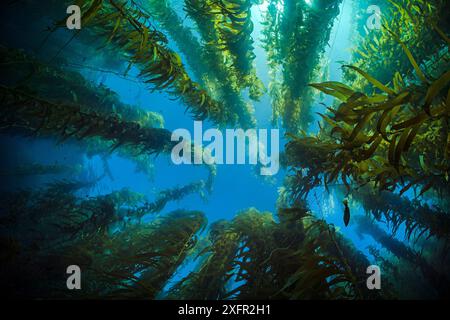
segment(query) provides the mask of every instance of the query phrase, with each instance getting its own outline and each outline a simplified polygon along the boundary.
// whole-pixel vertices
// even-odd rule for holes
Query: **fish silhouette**
[[[348,201],[346,200],[344,200],[343,203],[345,207],[344,210],[344,214],[343,218],[345,226],[349,226],[348,225],[350,221],[350,210],[348,205]]]

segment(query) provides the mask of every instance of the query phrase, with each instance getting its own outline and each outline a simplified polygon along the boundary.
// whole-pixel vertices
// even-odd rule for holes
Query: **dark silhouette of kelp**
[[[150,299],[155,297],[195,244],[196,239],[195,234],[206,226],[206,219],[202,213],[179,210],[156,218],[149,223],[130,223],[124,218],[135,216],[129,205],[140,199],[128,191],[117,192],[104,196],[86,199],[77,198],[70,190],[51,187],[45,190],[34,192],[25,191],[10,195],[2,201],[1,211],[2,249],[1,279],[7,296],[35,298],[100,298],[143,298]],[[68,265],[79,265],[83,273],[82,290],[77,294],[66,289],[64,271]]]
[[[364,255],[355,250],[353,246],[323,221],[315,219],[304,207],[281,209],[278,223],[270,213],[260,213],[254,208],[238,214],[231,222],[221,221],[211,225],[209,236],[210,244],[199,253],[202,258],[197,269],[173,287],[169,293],[168,298],[185,299],[331,299],[335,298],[344,299],[379,298],[379,294],[367,291],[364,276],[368,263]]]

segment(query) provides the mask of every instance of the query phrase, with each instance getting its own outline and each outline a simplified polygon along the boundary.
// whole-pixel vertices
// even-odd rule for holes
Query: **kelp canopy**
[[[9,38],[0,44],[0,132],[2,140],[26,137],[27,141],[46,141],[58,146],[79,154],[74,163],[40,163],[31,159],[0,170],[1,178],[44,177],[52,180],[37,187],[26,185],[0,193],[0,283],[6,296],[23,298],[152,299],[367,299],[448,298],[450,294],[449,262],[450,218],[449,213],[450,127],[449,2],[442,0],[435,1],[267,0],[76,0],[81,9],[82,30],[71,30],[68,42],[64,10],[72,2],[47,0],[35,7],[50,25],[36,48],[22,48]],[[283,185],[270,189],[278,198],[271,213],[258,207],[263,196],[254,191],[254,206],[236,211],[227,209],[229,204],[240,200],[234,185],[228,185],[218,209],[230,210],[228,219],[218,219],[215,210],[189,200],[195,194],[205,201],[213,194],[217,167],[205,164],[209,177],[184,182],[173,169],[177,184],[145,186],[146,191],[117,187],[111,167],[116,156],[133,162],[137,171],[152,177],[174,146],[171,126],[165,127],[170,108],[161,111],[161,103],[172,101],[184,107],[190,120],[204,120],[221,128],[256,128],[260,120],[271,113],[273,127],[282,127],[288,140],[281,158],[287,173]],[[328,80],[326,52],[339,30],[343,8],[351,8],[352,44],[350,58],[343,66],[340,80]],[[124,94],[110,89],[107,75],[145,88],[152,101],[125,103]],[[65,270],[70,265],[78,265],[83,273],[83,290],[67,291]],[[382,290],[368,290],[366,268],[375,263],[382,268]],[[367,6],[377,4],[383,13],[380,30],[367,29]],[[317,193],[344,204],[331,206],[332,213],[326,212],[326,204],[317,199]],[[103,172],[99,174],[85,164],[99,156]],[[358,237],[372,239],[370,248],[362,248],[349,229]],[[326,108],[319,107],[318,94],[330,96]],[[318,131],[311,131],[317,108],[319,112]],[[258,71],[267,58],[267,78]],[[81,51],[99,57],[75,57]],[[234,184],[240,184],[243,177],[232,178]],[[259,116],[259,107],[270,111]],[[344,227],[336,225],[344,215]],[[71,171],[70,181],[62,175]],[[93,80],[92,72],[103,75]],[[28,1],[17,1],[26,8]],[[111,185],[104,188],[105,177]],[[330,222],[330,215],[340,217]]]

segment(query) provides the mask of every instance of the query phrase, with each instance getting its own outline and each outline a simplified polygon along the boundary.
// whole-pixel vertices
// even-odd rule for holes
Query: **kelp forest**
[[[22,299],[149,299],[180,300],[387,300],[450,298],[450,2],[445,0],[125,0],[19,0],[2,3],[0,54],[0,180],[0,284],[3,296]],[[178,128],[191,129],[195,120],[206,128],[280,131],[279,173],[272,176],[259,175],[260,164],[233,165],[204,162],[186,166],[173,164],[174,134]],[[68,290],[69,265],[81,270],[81,290]],[[70,7],[79,8],[79,27],[70,28]],[[381,285],[370,286],[373,267],[380,272]],[[194,140],[187,148],[195,155],[202,146]]]

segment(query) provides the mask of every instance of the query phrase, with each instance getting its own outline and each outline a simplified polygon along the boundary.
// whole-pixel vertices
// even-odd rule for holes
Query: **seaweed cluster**
[[[313,93],[307,85],[317,76],[321,54],[330,37],[331,29],[335,20],[339,13],[339,7],[342,1],[315,1],[314,6],[309,5],[305,0],[271,0],[265,18],[264,40],[269,62],[271,81],[269,89],[272,100],[273,118],[274,123],[281,117],[285,130],[293,134],[298,133],[301,129],[306,130],[312,121],[311,110],[313,102]],[[279,10],[280,6],[284,9]]]
[[[7,195],[2,200],[1,214],[2,220],[2,234],[1,243],[2,249],[1,280],[9,296],[33,298],[59,298],[63,297],[80,298],[155,298],[158,293],[195,244],[195,234],[205,227],[206,219],[201,212],[176,211],[160,217],[156,217],[149,223],[133,223],[128,220],[140,212],[132,207],[142,201],[142,196],[125,190],[94,198],[80,199],[73,194],[74,188],[62,188],[60,184],[57,188],[52,186],[41,191],[24,191]],[[74,263],[83,269],[83,291],[78,295],[69,294],[65,285],[65,275],[63,271]]]
[[[196,299],[265,298],[278,299],[295,298],[364,298],[380,298],[379,294],[368,294],[363,291],[363,271],[368,263],[364,256],[323,221],[315,219],[302,207],[280,210],[278,223],[271,214],[251,209],[238,214],[232,221],[218,221],[211,226],[206,240],[210,244],[197,251],[197,236],[206,225],[206,219],[201,212],[178,211],[154,217],[150,222],[139,222],[142,214],[155,214],[163,208],[154,209],[147,203],[142,204],[144,197],[125,189],[108,195],[85,199],[78,198],[73,192],[86,186],[82,184],[60,183],[39,191],[23,191],[7,195],[2,201],[1,213],[2,243],[2,281],[10,295],[21,297],[45,298],[58,297],[99,298],[152,298],[166,294],[168,298]],[[190,253],[200,257],[198,269],[177,283],[165,294],[163,288]],[[74,295],[65,290],[63,268],[75,263],[83,269],[83,290]],[[39,281],[27,282],[23,275],[39,276]],[[177,193],[182,196],[181,190],[162,193],[164,198]],[[229,281],[233,278],[242,285],[232,288]],[[43,272],[30,272],[30,267]],[[162,201],[160,196],[155,203]]]
[[[206,0],[202,1],[192,0],[185,0],[185,6],[186,12],[196,23],[209,47],[217,52],[216,54],[225,62],[225,68],[230,70],[229,75],[233,80],[232,86],[237,90],[249,87],[249,95],[251,99],[258,100],[264,92],[264,86],[257,76],[255,67],[253,62],[255,58],[252,36],[253,26],[251,13],[251,9],[254,4],[261,2],[257,0]]]
[[[448,128],[450,100],[450,74],[448,60],[448,16],[443,10],[447,4],[443,1],[429,2],[419,1],[391,1],[379,3],[384,13],[381,29],[369,31],[363,24],[367,18],[356,15],[356,21],[359,25],[356,46],[353,51],[352,64],[343,66],[345,76],[343,82],[331,81],[309,84],[315,89],[334,98],[333,104],[327,107],[326,113],[320,115],[322,119],[318,134],[302,132],[296,135],[291,134],[285,150],[284,162],[291,172],[286,181],[282,197],[296,200],[307,199],[314,189],[323,187],[329,192],[337,186],[343,191],[344,197],[352,199],[354,208],[359,203],[368,216],[356,215],[355,220],[360,234],[370,236],[393,256],[381,259],[375,247],[371,250],[378,261],[384,261],[384,265],[392,264],[392,260],[399,259],[403,274],[399,276],[393,268],[389,268],[391,283],[399,282],[417,269],[422,270],[423,284],[420,290],[432,292],[434,296],[443,297],[448,295],[448,280],[445,265],[448,258],[448,219],[449,133]],[[356,10],[365,10],[367,6],[363,2]],[[398,234],[404,234],[404,241],[397,239]],[[433,252],[430,244],[441,249]],[[386,223],[387,232],[378,223]],[[396,286],[403,291],[406,286],[403,280],[403,287]],[[348,211],[347,200],[343,201]],[[398,277],[392,276],[395,271]]]
[[[395,33],[390,34],[403,50],[417,76],[416,80],[407,80],[398,71],[388,86],[358,67],[350,65],[345,67],[355,72],[373,86],[371,93],[361,90],[355,90],[351,86],[338,82],[327,82],[310,85],[315,88],[334,97],[341,102],[337,107],[329,107],[330,115],[323,115],[324,126],[318,135],[301,137],[291,136],[291,140],[286,147],[286,157],[288,165],[295,166],[303,165],[308,172],[297,170],[294,181],[304,181],[297,193],[303,195],[323,180],[324,185],[338,181],[339,177],[350,190],[349,179],[360,185],[372,183],[381,190],[394,191],[397,187],[401,188],[400,195],[416,185],[421,186],[420,196],[434,186],[438,189],[444,189],[448,181],[449,160],[448,129],[447,125],[449,102],[448,85],[450,81],[450,72],[446,63],[442,64],[438,76],[427,75],[421,68],[408,47]],[[304,160],[305,153],[311,155],[305,164]],[[442,45],[448,45],[448,38],[444,37]],[[429,28],[440,30],[435,24]]]
[[[74,32],[68,42],[49,60],[40,52],[31,53],[6,43],[0,46],[0,133],[2,137],[26,136],[37,141],[47,139],[57,144],[76,145],[82,152],[74,166],[30,162],[0,172],[1,177],[56,175],[53,183],[33,189],[12,190],[0,194],[0,281],[5,295],[24,298],[255,299],[381,299],[404,298],[414,291],[420,297],[450,297],[448,244],[450,233],[449,205],[450,133],[449,3],[445,0],[373,1],[384,11],[381,30],[368,30],[365,24],[368,1],[353,2],[354,43],[351,60],[343,66],[343,80],[328,82],[322,64],[332,29],[345,3],[341,0],[266,0],[267,9],[262,15],[263,50],[267,53],[273,126],[283,125],[288,137],[282,160],[288,174],[279,191],[276,214],[251,208],[239,212],[229,219],[207,224],[207,214],[182,208],[165,214],[167,206],[195,194],[205,199],[212,191],[217,168],[207,164],[208,178],[156,191],[154,199],[128,189],[98,190],[98,183],[106,176],[114,178],[109,167],[109,156],[115,154],[134,162],[138,171],[152,175],[155,155],[170,153],[175,144],[161,114],[151,111],[156,105],[142,106],[124,104],[118,93],[86,76],[87,66],[74,61],[70,54],[58,57],[71,42],[90,52],[100,49],[122,65],[108,64],[108,70],[95,70],[144,84],[151,93],[158,92],[181,102],[196,120],[208,120],[220,127],[254,128],[256,124],[253,102],[262,100],[267,91],[257,75],[254,34],[255,12],[265,2],[257,0],[186,0],[177,7],[171,0],[80,0],[83,28]],[[311,195],[318,189],[344,201],[344,227],[354,228],[359,236],[374,240],[366,255],[338,227],[328,223],[312,210]],[[321,116],[318,133],[311,133],[312,108],[319,93],[333,98]],[[83,270],[83,291],[67,291],[65,268],[75,264]],[[366,269],[374,261],[383,267],[383,290],[368,290]],[[82,157],[100,156],[105,174],[96,177],[80,163]],[[55,20],[38,52],[64,31],[65,20]],[[88,179],[58,180],[67,171],[88,174]],[[192,261],[194,266],[180,278],[178,271]],[[52,9],[58,4],[52,0],[44,3]],[[410,281],[419,269],[418,281]],[[359,206],[366,214],[355,214]],[[190,145],[195,153],[200,146]]]
[[[209,236],[210,246],[205,247],[198,255],[202,258],[197,269],[179,282],[169,292],[169,298],[196,299],[358,299],[367,298],[371,299],[382,298],[376,293],[370,293],[362,288],[365,286],[362,276],[368,262],[363,254],[359,252],[332,228],[323,221],[313,217],[303,206],[292,208],[280,209],[277,223],[271,213],[261,213],[253,208],[240,213],[231,221],[219,221],[211,226]]]
[[[81,1],[77,3],[85,13],[82,18],[86,27],[95,34],[104,38],[106,47],[110,47],[120,51],[129,60],[129,68],[135,64],[140,70],[139,77],[154,90],[167,90],[170,94],[183,101],[196,119],[202,119],[209,118],[220,125],[231,122],[230,114],[222,104],[214,99],[197,83],[192,80],[186,71],[179,55],[169,48],[166,36],[157,30],[151,24],[148,16],[133,3],[129,3],[125,1],[103,1],[93,0],[91,1]]]

